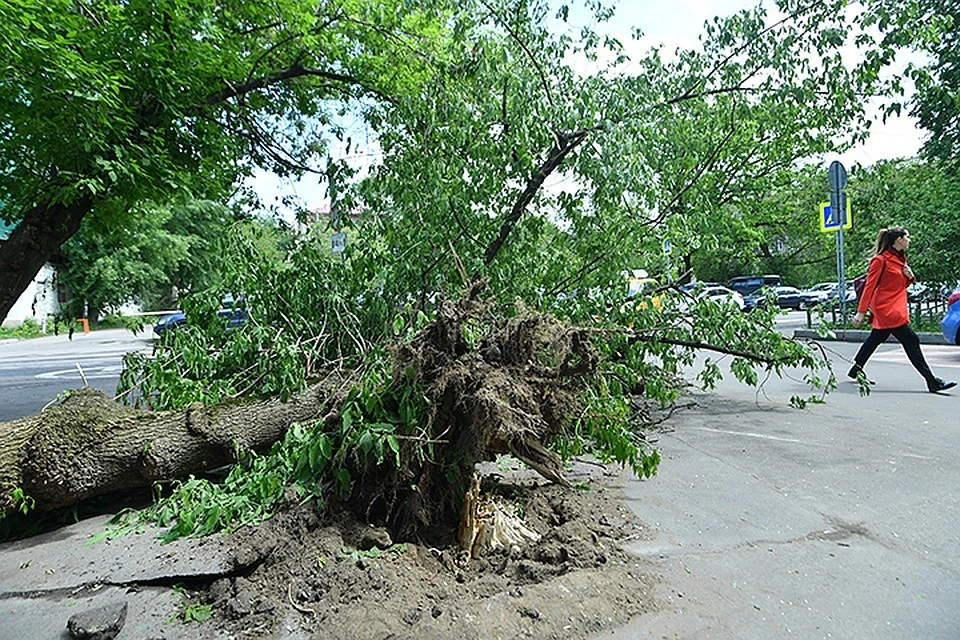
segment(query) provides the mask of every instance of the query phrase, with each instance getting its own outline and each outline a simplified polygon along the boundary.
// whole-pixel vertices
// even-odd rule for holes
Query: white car
[[[744,300],[742,294],[724,286],[717,285],[706,287],[696,294],[696,300],[708,299],[716,301],[719,303],[730,303],[734,304],[742,311],[744,307]]]
[[[814,285],[809,288],[802,291],[804,302],[804,306],[808,307],[816,305],[826,301],[830,297],[830,293],[837,287],[837,282],[827,282]]]

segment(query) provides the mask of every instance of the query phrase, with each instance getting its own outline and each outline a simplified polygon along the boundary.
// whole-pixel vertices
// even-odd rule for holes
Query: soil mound
[[[345,513],[322,522],[311,507],[293,502],[257,529],[239,531],[230,538],[237,546],[236,557],[259,556],[252,569],[241,575],[220,579],[198,595],[213,607],[214,618],[201,624],[183,625],[183,631],[199,637],[270,638],[306,638],[354,640],[392,638],[582,638],[656,608],[652,595],[653,580],[642,562],[623,553],[621,543],[648,536],[646,528],[623,503],[619,477],[597,473],[572,489],[546,483],[529,471],[508,479],[494,475],[495,485],[484,485],[520,506],[526,525],[541,535],[539,541],[521,547],[493,550],[469,561],[459,548],[434,548],[413,544],[394,544],[386,530],[358,523]]]

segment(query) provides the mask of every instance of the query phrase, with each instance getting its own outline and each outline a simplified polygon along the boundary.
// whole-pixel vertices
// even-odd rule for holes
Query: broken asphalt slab
[[[43,640],[72,638],[66,627],[71,616],[104,606],[126,603],[127,609],[124,625],[117,637],[141,640],[183,638],[182,622],[171,619],[187,605],[175,585],[205,584],[220,577],[242,573],[269,553],[269,543],[254,540],[244,545],[228,545],[223,536],[179,540],[164,545],[157,536],[162,530],[148,527],[142,532],[108,540],[94,540],[106,530],[109,516],[99,516],[55,531],[18,541],[0,544],[0,640]]]

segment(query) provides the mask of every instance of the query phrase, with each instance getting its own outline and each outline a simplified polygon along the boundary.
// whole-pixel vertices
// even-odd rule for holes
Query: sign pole
[[[845,251],[843,226],[841,225],[836,236],[837,240],[837,267],[838,271],[841,317],[845,322],[847,318],[846,305],[847,292],[845,274]]]
[[[662,249],[663,253],[666,257],[666,268],[667,284],[672,283],[672,273],[671,258],[672,250],[670,238],[667,238],[662,241]]]
[[[844,322],[846,321],[846,290],[844,244],[844,236],[843,229],[847,221],[847,206],[846,197],[843,191],[847,183],[847,173],[845,167],[838,161],[832,161],[828,171],[828,176],[832,191],[830,196],[831,216],[831,222],[837,224],[837,267],[841,317]]]
[[[337,178],[334,166],[328,155],[327,173],[329,184],[331,225],[335,233],[331,236],[331,248],[333,253],[340,253],[343,262],[345,262],[345,250],[347,242],[346,234],[340,230],[340,207],[337,201]]]

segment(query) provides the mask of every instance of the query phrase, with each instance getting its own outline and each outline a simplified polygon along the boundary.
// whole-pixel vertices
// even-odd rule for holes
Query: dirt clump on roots
[[[471,560],[456,546],[436,548],[414,543],[395,544],[387,530],[360,523],[347,514],[320,516],[311,507],[292,502],[276,516],[252,531],[240,531],[231,538],[239,554],[262,556],[247,575],[221,578],[198,596],[214,608],[214,618],[191,629],[200,637],[352,639],[415,638],[422,640],[457,638],[584,638],[599,631],[620,626],[636,616],[656,609],[652,578],[644,562],[625,553],[624,544],[648,537],[648,530],[622,501],[622,477],[593,464],[576,463],[566,472],[578,484],[573,489],[547,483],[529,470],[505,470],[503,461],[487,478],[483,487],[519,506],[526,526],[540,536],[537,541],[507,549],[492,549]]]
[[[475,282],[460,299],[441,302],[436,318],[414,339],[395,348],[395,385],[421,390],[429,405],[421,432],[404,434],[399,453],[400,466],[350,470],[354,477],[362,478],[348,501],[354,505],[367,505],[360,518],[384,524],[398,539],[427,541],[437,547],[449,544],[460,516],[464,493],[477,464],[495,460],[498,455],[512,455],[548,480],[567,486],[562,459],[545,445],[566,433],[572,417],[582,412],[582,391],[596,373],[599,360],[587,329],[567,325],[550,316],[518,308],[516,315],[505,319],[491,313],[492,301],[481,299],[485,282]],[[432,444],[430,456],[422,455],[424,441]],[[326,421],[332,428],[339,416]]]

